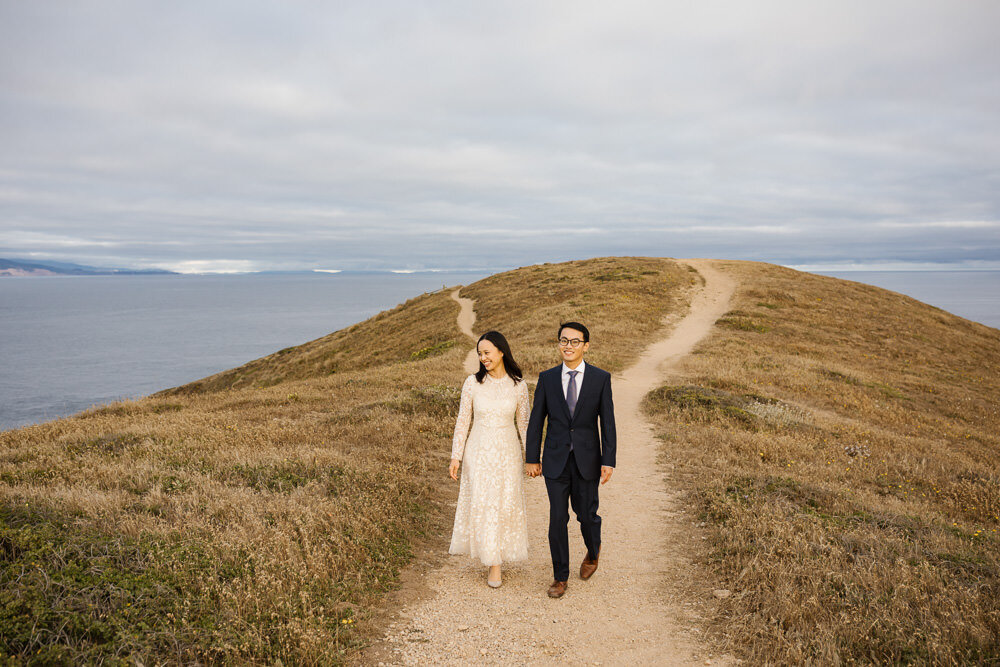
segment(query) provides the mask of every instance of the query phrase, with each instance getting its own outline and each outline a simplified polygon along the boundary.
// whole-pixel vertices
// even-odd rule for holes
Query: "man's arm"
[[[541,453],[541,438],[545,417],[547,413],[545,393],[542,376],[539,375],[535,391],[533,404],[526,433],[525,452],[525,460],[526,466],[539,464]]]
[[[616,464],[616,432],[614,410],[610,375],[609,373],[602,388],[599,411],[602,451],[602,468],[601,480],[604,484],[609,479]]]

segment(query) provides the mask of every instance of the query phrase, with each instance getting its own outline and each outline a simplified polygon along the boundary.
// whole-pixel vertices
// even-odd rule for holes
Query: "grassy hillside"
[[[682,384],[662,386],[647,397],[646,407],[664,437],[667,458],[685,484],[709,549],[700,560],[713,571],[717,587],[731,590],[714,622],[720,638],[751,663],[998,664],[1000,651],[1000,332],[878,288],[761,264],[732,262],[721,265],[740,282],[731,310],[688,364],[688,379]]]
[[[45,424],[0,434],[0,656],[47,663],[108,662],[340,662],[378,629],[370,620],[418,542],[447,534],[455,489],[445,474],[467,340],[456,329],[457,304],[444,292],[424,295],[348,329],[147,399],[113,404]],[[712,622],[719,640],[753,664],[847,663],[990,664],[1000,655],[1000,458],[1000,333],[881,289],[760,264],[729,262],[720,265],[740,282],[731,310],[688,362],[686,380],[659,388],[647,397],[646,408],[664,439],[664,455],[687,490],[691,512],[707,586],[731,590]],[[462,288],[476,302],[478,331],[496,327],[507,334],[529,378],[555,362],[555,324],[571,317],[592,325],[591,361],[612,371],[624,368],[657,333],[662,317],[683,315],[699,276],[669,260],[622,258],[525,267]]]
[[[444,292],[424,295],[352,327],[194,383],[141,400],[111,404],[46,424],[0,433],[0,659],[13,656],[45,664],[91,662],[282,662],[325,664],[341,661],[374,631],[370,617],[412,553],[414,542],[447,532],[455,486],[447,481],[446,467],[468,341],[456,329],[457,304]],[[555,325],[569,316],[593,323],[593,360],[614,370],[629,362],[657,330],[664,315],[683,312],[696,275],[668,260],[623,258],[530,267],[494,276],[462,290],[479,301],[477,331],[493,326],[507,333],[529,377],[555,362]]]
[[[375,366],[417,360],[442,353],[466,341],[455,325],[457,306],[447,289],[415,297],[391,310],[382,312],[367,320],[305,344],[284,349],[241,366],[177,388],[160,392],[165,396],[251,387],[260,388],[291,380],[319,378],[341,372],[365,369]]]

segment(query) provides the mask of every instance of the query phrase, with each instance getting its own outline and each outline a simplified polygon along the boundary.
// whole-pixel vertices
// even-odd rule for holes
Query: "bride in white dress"
[[[488,584],[493,587],[501,586],[501,563],[527,559],[528,540],[523,479],[524,444],[529,414],[528,389],[506,339],[499,332],[491,331],[482,335],[476,345],[481,367],[464,382],[454,435],[449,474],[456,481],[461,466],[460,488],[449,554],[470,554],[489,567]]]

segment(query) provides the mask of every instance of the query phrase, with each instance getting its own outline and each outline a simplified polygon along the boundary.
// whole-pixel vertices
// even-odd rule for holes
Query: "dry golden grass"
[[[458,305],[443,292],[423,296],[348,329],[187,386],[140,400],[109,405],[46,424],[0,433],[0,657],[54,663],[137,661],[148,663],[230,662],[338,663],[378,630],[370,619],[418,540],[447,533],[454,490],[445,473],[468,341],[457,330]],[[691,275],[668,260],[619,259],[520,269],[468,287],[465,295],[483,299],[477,330],[499,326],[510,338],[529,376],[555,362],[555,328],[560,317],[578,317],[594,327],[594,359],[615,370],[635,356],[671,309],[684,311]]]
[[[98,660],[115,653],[145,660],[185,662],[203,660],[333,662],[357,643],[358,610],[390,586],[409,554],[410,542],[431,526],[442,496],[435,480],[446,459],[442,446],[457,403],[454,373],[435,359],[268,387],[116,404],[53,423],[0,434],[0,473],[4,547],[12,557],[3,583],[19,582],[3,619],[5,651],[50,660]],[[114,543],[97,564],[82,556],[110,539]],[[453,366],[461,362],[457,351],[450,355]]]
[[[903,663],[908,664],[997,664],[1000,660],[1000,372],[1000,332],[882,289],[760,264],[730,262],[723,266],[740,280],[732,309],[688,363],[688,385],[662,387],[647,397],[646,406],[664,437],[667,456],[685,483],[710,545],[702,560],[732,595],[722,601],[714,626],[729,649],[757,664]]]

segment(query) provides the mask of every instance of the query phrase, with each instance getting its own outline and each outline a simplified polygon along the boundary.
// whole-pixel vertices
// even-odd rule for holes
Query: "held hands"
[[[541,464],[529,464],[531,463],[525,465],[525,474],[529,477],[538,477],[541,473]],[[603,484],[607,483],[611,478],[615,468],[608,466],[602,466],[601,471],[600,483]]]
[[[449,469],[449,476],[454,480],[458,481],[458,473],[460,465],[460,460],[458,459],[452,458],[450,462]]]

